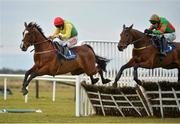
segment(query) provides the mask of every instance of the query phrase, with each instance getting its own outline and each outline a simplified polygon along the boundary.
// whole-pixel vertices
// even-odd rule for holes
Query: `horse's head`
[[[20,47],[22,51],[26,51],[27,50],[29,46],[33,45],[35,41],[35,29],[33,23],[31,23],[27,25],[26,21],[24,24],[25,26],[25,30],[23,32],[23,37],[22,42],[20,46]]]
[[[123,25],[123,30],[120,34],[121,39],[120,40],[118,44],[118,46],[117,46],[120,51],[124,51],[122,50],[125,49],[128,45],[132,43],[133,39],[133,36],[130,31],[131,31],[131,30],[133,26],[132,24],[130,27],[125,27],[125,25]]]

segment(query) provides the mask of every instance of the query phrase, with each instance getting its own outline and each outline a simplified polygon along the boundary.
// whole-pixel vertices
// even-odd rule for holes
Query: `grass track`
[[[28,103],[24,104],[24,98],[20,92],[20,90],[21,82],[17,80],[8,80],[8,87],[12,90],[13,94],[12,96],[8,96],[8,98],[5,102],[3,99],[3,96],[0,96],[0,109],[40,109],[44,112],[42,113],[0,113],[0,123],[12,123],[10,122],[17,123],[58,123],[56,122],[63,123],[133,123],[131,122],[138,123],[180,123],[180,118],[167,118],[163,119],[152,117],[148,118],[148,117],[144,118],[126,117],[127,118],[119,117],[112,117],[108,116],[104,117],[100,116],[79,117],[75,117],[75,111],[74,92],[74,88],[72,87],[67,86],[58,84],[57,86],[56,93],[56,101],[52,103],[52,87],[51,83],[44,82],[40,82],[40,98],[38,99],[35,98],[34,83],[31,83],[29,89],[29,98]],[[3,86],[3,83],[1,79],[0,82],[0,86]]]

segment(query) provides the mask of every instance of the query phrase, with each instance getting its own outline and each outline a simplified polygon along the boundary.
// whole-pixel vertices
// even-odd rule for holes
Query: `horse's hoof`
[[[113,87],[116,88],[117,88],[117,83],[113,83]]]
[[[92,84],[94,85],[95,84],[99,81],[99,78],[96,78],[92,80]]]
[[[101,82],[104,84],[106,84],[112,81],[110,79],[106,79]]]
[[[28,94],[28,90],[24,88],[23,87],[22,92],[24,96]]]

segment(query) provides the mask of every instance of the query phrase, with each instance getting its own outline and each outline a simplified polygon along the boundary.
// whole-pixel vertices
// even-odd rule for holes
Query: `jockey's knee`
[[[176,37],[175,33],[166,33],[168,34],[164,34],[164,36],[168,42],[173,42],[176,38]]]
[[[72,38],[68,41],[67,46],[70,48],[76,45],[77,43],[77,37],[74,37]]]

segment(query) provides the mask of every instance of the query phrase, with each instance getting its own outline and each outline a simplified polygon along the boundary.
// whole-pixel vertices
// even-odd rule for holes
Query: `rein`
[[[36,55],[48,53],[50,52],[57,51],[56,49],[51,49],[53,50],[49,50],[40,52],[35,52]]]
[[[133,50],[142,50],[147,48],[151,46],[152,45],[147,45],[149,46],[144,46],[139,48],[135,48],[134,46]],[[146,35],[136,40],[132,41],[131,45],[132,44],[137,43],[138,42],[146,36]]]
[[[49,41],[49,39],[47,39],[43,41],[38,43],[34,43],[33,45],[38,45],[43,43],[47,43],[45,42]]]
[[[53,50],[47,50],[39,52],[35,52],[36,55],[43,54],[55,51],[58,51],[55,49],[51,49]],[[37,43],[32,44],[35,46],[35,45],[39,45],[43,43],[48,43],[46,42],[50,40],[48,39],[44,40],[44,41]],[[34,50],[33,48],[32,52]]]
[[[146,36],[144,36],[136,40],[132,41],[131,45],[132,44],[137,43],[138,42]]]

